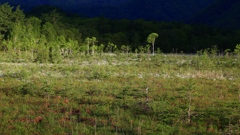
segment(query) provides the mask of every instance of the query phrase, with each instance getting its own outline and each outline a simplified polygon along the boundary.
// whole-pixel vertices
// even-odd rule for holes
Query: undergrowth
[[[63,62],[57,64],[47,63],[34,63],[23,61],[16,64],[1,58],[0,69],[0,134],[100,134],[132,134],[130,135],[150,134],[240,134],[240,113],[239,109],[240,95],[240,64],[238,56],[221,56],[201,55],[170,55],[158,54],[154,56],[128,54],[130,55],[106,55],[90,57],[82,57],[71,59],[64,59]]]

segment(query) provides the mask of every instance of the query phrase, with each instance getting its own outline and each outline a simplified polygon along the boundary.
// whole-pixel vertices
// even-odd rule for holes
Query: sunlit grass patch
[[[209,58],[204,62],[201,56],[169,55],[156,55],[150,59],[146,56],[136,56],[134,55],[130,57],[116,56],[97,58],[82,58],[75,61],[71,60],[58,64],[42,63],[14,63],[4,62],[0,63],[0,118],[2,122],[0,127],[3,134],[16,134],[20,133],[29,134],[121,134],[152,134],[160,132],[164,134],[181,134],[182,132],[192,134],[197,133],[209,134],[213,131],[216,133],[227,133],[230,121],[232,133],[239,133],[237,119],[240,119],[239,115],[240,87],[240,71],[238,70],[239,64],[233,56],[228,59],[224,59],[220,57]],[[231,61],[236,61],[233,66]],[[212,130],[208,131],[210,125]]]

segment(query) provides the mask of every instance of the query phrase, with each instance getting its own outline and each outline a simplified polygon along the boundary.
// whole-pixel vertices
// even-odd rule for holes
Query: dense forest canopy
[[[233,50],[240,41],[240,30],[226,30],[213,28],[202,25],[191,25],[175,22],[165,22],[138,20],[129,20],[125,19],[117,20],[99,17],[97,18],[91,18],[81,17],[77,15],[65,13],[60,9],[49,6],[44,6],[36,8],[27,14],[24,13],[19,6],[14,7],[7,3],[0,5],[0,49],[5,52],[17,52],[20,54],[24,51],[30,53],[34,59],[34,54],[38,54],[37,57],[45,57],[40,59],[44,59],[49,60],[54,59],[60,55],[68,56],[69,54],[80,53],[87,53],[96,51],[101,52],[113,52],[115,50],[124,51],[120,49],[128,46],[129,51],[136,52],[144,51],[147,45],[147,36],[153,32],[159,35],[155,42],[155,50],[160,49],[165,53],[177,53],[181,52],[188,53],[195,53],[199,50],[213,47],[213,46],[218,48],[219,52],[224,52],[224,50],[229,49]]]

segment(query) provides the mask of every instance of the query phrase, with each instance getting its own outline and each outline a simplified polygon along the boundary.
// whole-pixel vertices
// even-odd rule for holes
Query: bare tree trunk
[[[188,114],[188,123],[191,123],[191,108],[192,100],[191,91],[189,94],[189,101]]]
[[[89,55],[90,51],[90,49],[89,44],[90,44],[88,40],[87,51],[87,55]]]
[[[188,123],[191,123],[191,109],[189,105],[188,112]]]
[[[155,55],[154,44],[155,43],[152,43],[153,49],[153,57]]]
[[[92,51],[92,55],[94,55],[95,51],[94,53],[95,46],[93,42]]]

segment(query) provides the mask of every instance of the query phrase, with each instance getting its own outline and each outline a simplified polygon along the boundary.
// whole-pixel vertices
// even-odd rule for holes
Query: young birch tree
[[[89,40],[91,40],[92,46],[92,55],[94,55],[96,47],[95,48],[95,43],[98,42],[96,38],[97,37],[93,37]]]
[[[89,45],[90,47],[91,38],[87,37],[85,40],[85,42],[87,46],[87,55],[89,55],[90,51],[89,52],[90,48]]]
[[[158,36],[158,34],[156,33],[152,33],[148,36],[147,41],[147,42],[152,44],[153,50],[153,55],[154,57],[154,52],[155,50],[154,49],[155,41]]]

